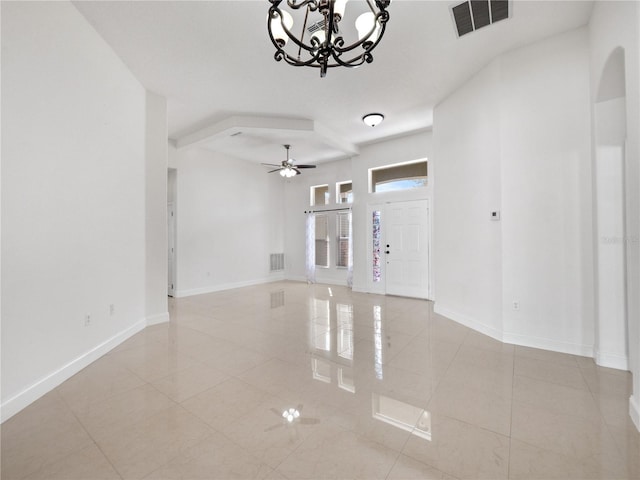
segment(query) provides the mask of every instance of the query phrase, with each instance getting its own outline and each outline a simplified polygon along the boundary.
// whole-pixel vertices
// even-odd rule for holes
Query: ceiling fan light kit
[[[316,168],[316,165],[300,165],[294,164],[295,160],[289,157],[289,151],[291,146],[287,144],[282,146],[286,149],[287,155],[286,160],[282,161],[280,165],[264,163],[262,165],[276,168],[268,172],[269,173],[279,172],[280,176],[284,178],[290,178],[295,176],[301,174],[299,169],[310,168]]]
[[[275,61],[283,61],[294,66],[307,66],[319,68],[321,77],[325,77],[328,68],[337,66],[356,67],[373,61],[372,51],[382,39],[389,16],[387,9],[392,0],[366,0],[367,10],[352,21],[356,32],[348,44],[344,36],[350,28],[340,29],[344,24],[347,0],[269,0],[271,4],[267,20],[267,27],[270,39],[276,48]]]

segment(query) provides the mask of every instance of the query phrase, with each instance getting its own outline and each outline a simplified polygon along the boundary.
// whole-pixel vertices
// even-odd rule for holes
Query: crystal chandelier
[[[269,11],[267,25],[270,38],[276,48],[275,61],[284,61],[295,66],[308,66],[319,68],[321,77],[325,77],[328,68],[337,66],[356,67],[373,61],[372,51],[379,43],[384,33],[389,16],[387,9],[392,0],[367,0],[359,3],[366,5],[365,11],[358,16],[354,24],[353,35],[349,36],[350,25],[342,31],[340,27],[345,27],[344,18],[347,0],[269,0],[271,4]]]

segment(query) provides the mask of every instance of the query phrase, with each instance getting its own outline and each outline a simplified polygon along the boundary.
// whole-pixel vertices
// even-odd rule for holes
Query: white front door
[[[383,245],[386,279],[386,294],[422,298],[428,298],[429,294],[429,209],[427,200],[388,203],[385,207],[382,221]]]

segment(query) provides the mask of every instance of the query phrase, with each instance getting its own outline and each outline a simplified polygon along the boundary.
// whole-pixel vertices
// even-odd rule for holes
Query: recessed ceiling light
[[[365,124],[371,127],[374,127],[380,124],[384,119],[384,115],[380,113],[372,113],[365,115],[362,119]]]

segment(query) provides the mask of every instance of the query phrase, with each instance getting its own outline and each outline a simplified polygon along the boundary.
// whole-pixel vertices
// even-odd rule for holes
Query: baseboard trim
[[[568,354],[593,358],[594,354],[593,350],[593,346],[589,345],[566,342],[540,337],[531,336],[513,333],[505,332],[503,336],[505,343],[534,348]]]
[[[468,315],[462,314],[451,309],[436,302],[434,306],[434,312],[481,333],[489,336],[499,341],[503,342],[503,332],[496,328],[485,324]]]
[[[247,281],[230,283],[216,285],[212,285],[204,287],[186,290],[177,290],[174,296],[178,298],[216,292],[257,285],[271,283],[285,280],[284,274],[282,272],[266,278],[256,279]]]
[[[170,321],[170,317],[168,312],[165,312],[165,313],[148,316],[146,319],[146,326],[150,326],[169,322]]]
[[[286,276],[286,280],[290,281],[301,282],[307,283],[307,278],[304,276]]]
[[[640,400],[632,395],[629,400],[629,413],[632,420],[637,430],[640,432]]]
[[[472,329],[504,343],[575,355],[584,356],[592,358],[594,355],[593,346],[589,345],[569,343],[545,338],[531,336],[508,332],[487,325],[479,321],[474,318],[460,313],[436,302],[434,306],[434,312]]]
[[[53,389],[132,336],[144,329],[147,325],[147,320],[143,318],[128,328],[122,331],[73,360],[2,403],[0,407],[0,422],[4,422]]]
[[[596,351],[594,357],[596,364],[600,366],[605,367],[626,371],[629,370],[629,364],[628,357],[604,352]]]

